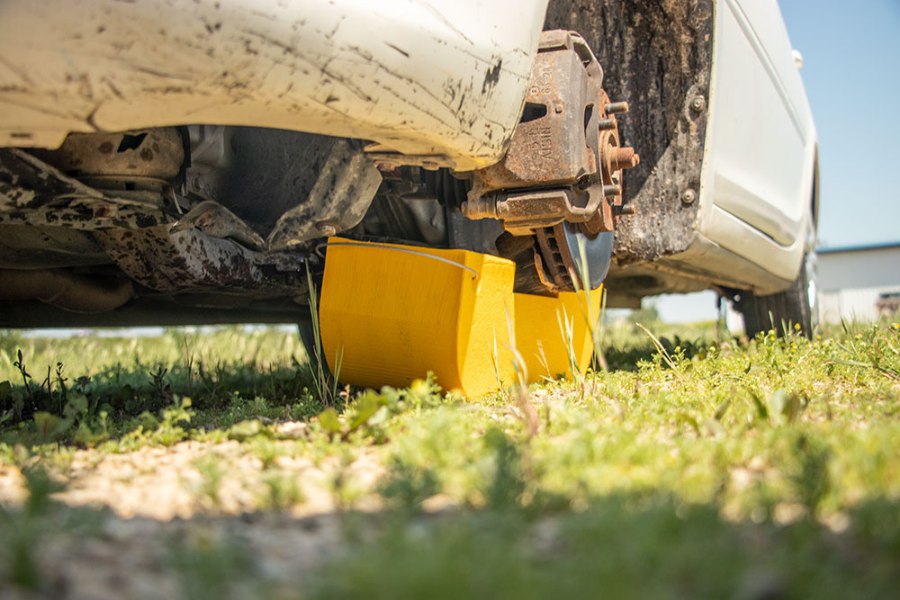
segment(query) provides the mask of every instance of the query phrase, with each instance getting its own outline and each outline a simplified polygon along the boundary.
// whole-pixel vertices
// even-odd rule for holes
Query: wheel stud
[[[610,168],[614,171],[633,168],[639,164],[641,158],[635,152],[632,147],[611,147]]]
[[[605,107],[606,113],[611,114],[623,114],[629,112],[629,106],[628,102],[622,101],[618,102],[614,102],[608,103]]]
[[[603,185],[603,193],[605,197],[614,197],[620,195],[622,192],[621,186],[617,185]]]

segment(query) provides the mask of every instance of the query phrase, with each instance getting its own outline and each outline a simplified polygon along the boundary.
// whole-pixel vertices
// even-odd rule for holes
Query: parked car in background
[[[816,133],[793,52],[775,0],[490,0],[283,1],[269,0],[144,0],[138,4],[105,0],[6,0],[0,11],[0,327],[296,321],[309,317],[307,271],[321,278],[328,236],[474,250],[508,258],[516,263],[516,291],[547,296],[578,287],[580,249],[588,258],[590,287],[606,283],[608,306],[637,307],[644,296],[715,288],[743,312],[749,334],[790,321],[811,334],[810,288],[818,197]]]

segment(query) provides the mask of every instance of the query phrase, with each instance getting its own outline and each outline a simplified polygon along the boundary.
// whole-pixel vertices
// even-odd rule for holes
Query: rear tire
[[[805,337],[811,339],[817,319],[815,279],[814,269],[815,263],[815,253],[808,253],[804,258],[803,265],[797,277],[788,289],[772,295],[758,296],[748,292],[742,292],[735,306],[743,316],[746,334],[751,338],[762,332],[774,330],[777,336],[783,336],[792,331],[799,325],[799,332]]]

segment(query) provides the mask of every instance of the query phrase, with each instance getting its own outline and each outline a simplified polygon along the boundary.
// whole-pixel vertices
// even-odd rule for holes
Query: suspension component
[[[534,269],[539,285],[526,287],[552,293],[580,288],[584,278],[578,274],[579,244],[585,244],[590,270],[589,279],[592,288],[598,286],[607,272],[612,246],[611,233],[621,215],[630,214],[622,205],[622,170],[638,166],[640,158],[633,148],[620,146],[617,116],[628,112],[628,102],[612,102],[602,87],[603,71],[584,39],[574,31],[554,30],[542,34],[522,117],[505,156],[499,163],[473,173],[473,186],[461,208],[462,214],[471,219],[500,219],[509,235],[534,237],[533,256],[509,256],[528,268],[533,261],[541,268]]]

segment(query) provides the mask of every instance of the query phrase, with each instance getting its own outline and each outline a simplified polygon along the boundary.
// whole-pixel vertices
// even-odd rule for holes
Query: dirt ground
[[[287,589],[340,552],[346,534],[347,520],[342,498],[351,494],[355,518],[380,508],[375,494],[370,493],[383,470],[375,451],[356,451],[349,464],[328,457],[317,463],[310,457],[288,455],[290,442],[272,442],[286,447],[268,466],[238,441],[215,443],[188,441],[169,447],[144,447],[124,454],[109,454],[94,450],[75,450],[64,464],[54,465],[54,478],[65,484],[65,490],[51,496],[58,503],[44,520],[34,548],[42,581],[38,594],[0,586],[0,598],[46,597],[79,599],[172,598],[190,589],[183,584],[184,568],[191,568],[192,561],[213,563],[235,561],[254,576],[246,580],[276,586],[266,594],[278,597],[279,581]],[[27,481],[16,466],[0,465],[0,504],[20,511],[28,495]],[[299,497],[282,510],[260,510],[271,492],[265,478],[275,472],[282,482],[294,481],[300,487]],[[213,483],[209,472],[213,463],[221,480]],[[283,430],[304,426],[298,423],[280,425]]]

